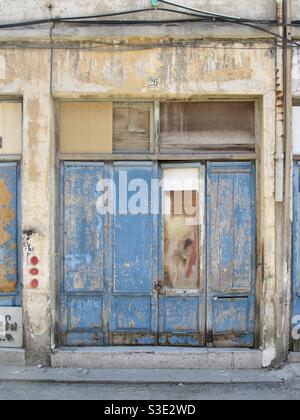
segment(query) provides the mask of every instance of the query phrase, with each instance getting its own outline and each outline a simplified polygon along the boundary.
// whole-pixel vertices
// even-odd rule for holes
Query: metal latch
[[[159,281],[155,282],[155,290],[159,293],[160,293],[163,287],[162,282],[161,280],[157,280]]]

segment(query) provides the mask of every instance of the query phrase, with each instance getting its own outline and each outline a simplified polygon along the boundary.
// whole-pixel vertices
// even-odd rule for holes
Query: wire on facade
[[[98,25],[158,25],[167,24],[198,23],[231,23],[252,28],[271,35],[284,42],[295,47],[300,48],[300,43],[289,39],[259,25],[273,24],[277,21],[260,21],[233,17],[191,8],[165,0],[158,0],[156,5],[156,1],[152,1],[152,8],[146,8],[135,10],[131,10],[112,13],[99,15],[82,16],[46,19],[3,24],[0,25],[0,29],[9,29],[49,24],[67,23],[71,24]],[[146,20],[142,19],[138,20],[108,20],[109,17],[114,17],[153,11],[153,6],[159,6],[159,2],[183,10],[178,10],[163,8],[159,8],[159,11],[184,15],[192,17],[194,19],[180,19],[176,20],[172,19],[166,20]]]
[[[165,0],[160,0],[161,3],[165,4],[195,13],[197,13],[201,16],[209,16],[216,19],[216,21],[225,23],[231,23],[249,27],[256,29],[269,34],[276,37],[281,40],[287,43],[296,47],[300,48],[300,43],[296,42],[278,34],[278,33],[274,32],[260,26],[258,25],[263,23],[256,20],[245,19],[234,17],[218,14],[212,12],[208,12],[192,8]],[[272,22],[268,22],[269,25]]]

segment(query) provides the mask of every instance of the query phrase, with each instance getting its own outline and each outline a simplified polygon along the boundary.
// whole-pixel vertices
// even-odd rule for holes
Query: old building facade
[[[209,359],[219,366],[278,366],[287,361],[289,352],[299,350],[300,301],[298,271],[299,170],[300,118],[300,1],[261,0],[232,2],[227,0],[171,2],[191,9],[178,8],[168,2],[152,2],[147,0],[109,1],[29,1],[10,4],[0,0],[0,215],[0,360],[24,360],[30,364],[119,366],[127,353],[130,366],[169,363],[180,367],[182,353],[185,365],[207,366]],[[189,208],[176,213],[180,194]],[[154,350],[152,362],[143,360],[150,348]]]

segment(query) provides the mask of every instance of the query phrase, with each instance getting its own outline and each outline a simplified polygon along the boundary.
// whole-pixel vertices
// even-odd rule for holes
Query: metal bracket
[[[206,343],[208,344],[212,344],[214,340],[214,338],[213,331],[207,331],[206,336]]]
[[[159,294],[160,294],[163,287],[162,282],[161,280],[157,280],[159,281],[155,282],[155,289],[158,293]]]

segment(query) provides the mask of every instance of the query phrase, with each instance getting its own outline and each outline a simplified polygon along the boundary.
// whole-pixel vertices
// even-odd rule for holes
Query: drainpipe
[[[293,217],[292,213],[293,205],[293,140],[292,119],[293,115],[292,78],[292,69],[293,49],[290,43],[284,41],[283,56],[284,88],[284,127],[285,149],[285,186],[284,209],[284,230],[283,234],[284,254],[284,279],[283,302],[284,315],[283,336],[287,338],[283,344],[283,350],[287,359],[290,342],[290,336],[286,334],[291,331],[291,327],[290,323],[291,317],[291,301],[292,279],[292,223]],[[291,0],[283,0],[284,36],[291,41],[292,37],[292,29],[291,25],[292,19]]]
[[[290,342],[291,296],[291,269],[292,255],[291,251],[292,237],[292,164],[293,157],[292,152],[292,88],[291,84],[292,68],[292,48],[289,42],[284,40],[277,49],[276,94],[277,125],[275,158],[276,164],[276,186],[275,190],[276,212],[276,300],[277,304],[276,339],[276,359],[274,363],[279,366],[287,360]],[[291,0],[277,0],[278,31],[281,36],[287,38],[292,38],[290,31],[291,13]]]
[[[284,89],[285,91],[284,82],[284,54],[281,52],[285,49],[283,45],[282,48],[277,47],[277,57],[276,80],[276,100],[277,120],[276,135],[275,158],[276,171],[275,192],[275,201],[278,203],[283,203],[284,195],[284,121]],[[277,11],[278,33],[282,38],[284,35],[284,24],[283,20],[284,0],[277,0]]]

